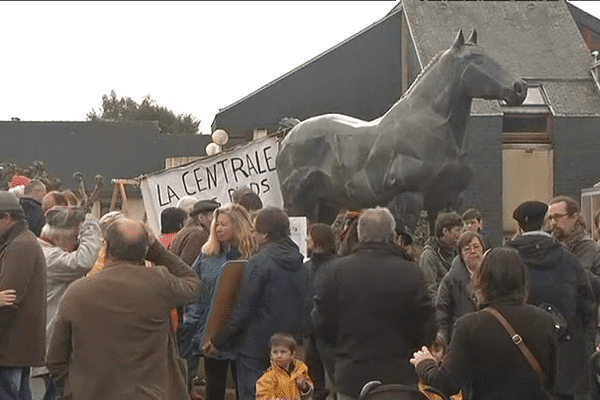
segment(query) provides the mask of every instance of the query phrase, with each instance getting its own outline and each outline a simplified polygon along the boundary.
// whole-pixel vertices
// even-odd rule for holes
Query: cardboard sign
[[[208,343],[228,321],[232,311],[236,303],[237,297],[242,280],[244,268],[247,263],[247,260],[236,260],[234,261],[229,261],[224,267],[218,282],[215,295],[215,299],[209,313],[202,347]]]
[[[300,251],[306,259],[307,255],[307,247],[306,243],[308,222],[306,217],[290,217],[290,228],[291,238],[298,246]]]
[[[149,224],[156,234],[160,234],[160,214],[165,208],[175,207],[180,199],[185,196],[192,196],[200,200],[213,199],[224,205],[231,202],[231,194],[235,189],[245,186],[249,187],[259,195],[264,206],[284,207],[275,164],[280,142],[275,137],[266,137],[218,154],[185,165],[167,169],[146,175],[141,177],[140,187]]]

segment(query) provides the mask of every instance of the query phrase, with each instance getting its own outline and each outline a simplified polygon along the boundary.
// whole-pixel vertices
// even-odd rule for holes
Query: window
[[[527,96],[521,105],[513,107],[507,107],[503,101],[500,102],[504,112],[502,128],[503,136],[503,143],[541,143],[545,144],[551,142],[551,126],[552,122],[550,110],[543,88],[539,85],[529,84]]]

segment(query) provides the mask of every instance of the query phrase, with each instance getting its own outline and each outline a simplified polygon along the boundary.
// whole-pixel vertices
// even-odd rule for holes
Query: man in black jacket
[[[34,233],[36,237],[40,237],[41,230],[45,223],[45,218],[44,213],[42,210],[42,200],[46,194],[46,187],[40,180],[32,179],[24,188],[24,195],[20,198],[20,202],[25,214],[25,220],[27,221],[29,229]]]
[[[509,244],[518,250],[530,273],[528,292],[528,303],[538,306],[550,305],[559,312],[566,324],[559,332],[559,362],[556,383],[552,392],[556,399],[588,399],[591,393],[591,374],[589,361],[594,349],[594,331],[596,318],[593,292],[586,272],[576,257],[552,236],[542,230],[543,221],[548,208],[547,204],[537,201],[527,201],[518,206],[513,213],[513,218],[518,222],[521,234],[516,236]]]
[[[435,339],[435,324],[434,309],[426,289],[424,273],[418,266],[404,259],[402,249],[393,243],[395,223],[389,209],[377,207],[363,211],[358,222],[358,242],[352,254],[332,262],[314,298],[315,307],[311,315],[317,336],[334,346],[335,359],[334,386],[338,400],[357,399],[364,384],[377,379],[384,384],[407,384],[417,386],[418,378],[409,362],[412,353],[425,344],[429,344]]]

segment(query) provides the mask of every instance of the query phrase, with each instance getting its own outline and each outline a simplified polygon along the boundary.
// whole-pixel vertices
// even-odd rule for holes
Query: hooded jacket
[[[39,237],[42,229],[46,221],[44,213],[42,209],[42,204],[38,201],[32,198],[25,197],[21,197],[20,200],[21,207],[23,208],[25,216],[25,220],[27,221],[29,229],[34,233],[36,237]]]
[[[593,240],[582,227],[571,239],[571,240],[565,243],[568,248],[578,259],[584,268],[589,269],[595,276],[600,276],[600,245]]]
[[[448,247],[444,246],[438,237],[433,236],[429,238],[425,244],[419,260],[419,266],[425,274],[425,278],[429,295],[435,303],[439,285],[442,279],[448,272],[451,266],[452,261],[457,254],[455,247]]]
[[[222,351],[234,350],[243,355],[257,359],[268,360],[269,340],[274,332],[286,332],[300,339],[302,324],[302,315],[307,289],[307,272],[303,265],[303,257],[295,243],[289,239],[284,242],[270,242],[263,245],[257,254],[250,259],[245,267],[237,300],[227,324],[212,340],[215,347]]]
[[[436,306],[436,321],[438,329],[445,338],[448,344],[450,341],[454,324],[457,319],[466,314],[477,310],[477,305],[473,289],[470,282],[471,278],[467,268],[462,260],[457,256],[453,261],[449,272],[445,275],[440,284],[437,295]]]
[[[553,393],[580,395],[587,392],[590,386],[590,374],[589,361],[594,349],[595,309],[593,293],[586,272],[576,257],[554,238],[542,231],[534,231],[518,236],[510,242],[511,246],[517,249],[529,271],[528,303],[538,306],[545,303],[554,306],[561,314],[566,321],[567,327],[566,334],[559,341],[559,361],[557,378]]]
[[[302,361],[294,360],[294,368],[290,374],[271,360],[271,366],[258,380],[256,384],[256,400],[271,400],[275,399],[296,400],[307,398],[311,394],[313,387],[308,376],[308,368]],[[306,393],[301,393],[296,383],[296,378],[302,375],[305,377],[311,389]]]

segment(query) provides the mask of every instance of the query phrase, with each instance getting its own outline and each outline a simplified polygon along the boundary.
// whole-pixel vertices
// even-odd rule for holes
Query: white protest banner
[[[278,139],[272,137],[266,137],[210,157],[206,157],[195,162],[145,175],[141,177],[140,187],[149,224],[157,235],[160,231],[160,214],[165,208],[175,207],[180,199],[185,196],[192,196],[200,200],[214,199],[223,205],[231,202],[231,194],[235,189],[245,186],[249,187],[259,195],[264,206],[283,207],[283,203],[276,170],[275,163],[279,147]]]

